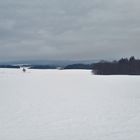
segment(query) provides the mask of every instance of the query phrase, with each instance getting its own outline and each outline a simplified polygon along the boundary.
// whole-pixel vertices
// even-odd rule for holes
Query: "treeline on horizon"
[[[44,65],[38,64],[32,65],[28,64],[30,65],[24,64],[26,65],[22,64],[24,65],[20,65],[16,64],[18,65],[0,65],[0,68],[12,68],[16,69],[14,68],[19,69],[20,67],[24,67],[30,69],[57,69],[61,70],[66,69],[64,70],[69,69],[86,69],[90,70],[88,69],[92,70],[93,66],[92,64],[72,64],[64,66],[63,67],[58,65],[57,66],[53,65]]]
[[[129,58],[122,58],[118,61],[109,62],[103,61],[96,63],[94,65],[92,70],[94,74],[101,75],[140,75],[140,59],[135,59],[135,57],[133,56],[128,59]]]
[[[120,60],[116,61],[117,60],[110,62],[102,60],[104,61],[102,61],[90,64],[73,64],[62,67],[58,65],[59,66],[43,65],[25,65],[23,64],[22,66],[14,65],[0,65],[0,68],[14,68],[27,67],[29,69],[57,69],[61,70],[66,69],[64,70],[71,69],[79,69],[88,70],[92,70],[93,73],[99,75],[140,75],[140,59],[135,59],[134,55],[133,57],[132,55],[129,59],[127,58],[121,58]]]

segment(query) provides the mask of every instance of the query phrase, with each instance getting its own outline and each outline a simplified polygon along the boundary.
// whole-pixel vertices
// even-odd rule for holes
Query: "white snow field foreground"
[[[85,70],[29,70],[25,73],[18,69],[0,69],[0,140],[140,140],[140,76],[102,76],[92,75],[91,71]]]

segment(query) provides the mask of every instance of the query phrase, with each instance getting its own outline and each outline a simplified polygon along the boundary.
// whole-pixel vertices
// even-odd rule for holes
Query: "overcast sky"
[[[140,1],[138,0],[70,0],[4,0],[0,0],[0,61],[27,60],[40,60],[47,59],[51,60],[86,59],[117,59],[124,56],[127,57],[133,55],[139,58],[140,48]]]

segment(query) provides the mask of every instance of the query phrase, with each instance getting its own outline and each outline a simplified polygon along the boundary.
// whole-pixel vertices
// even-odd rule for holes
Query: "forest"
[[[97,63],[94,64],[92,71],[94,74],[103,75],[140,75],[140,61],[139,59],[135,59],[135,57],[133,56],[128,59],[129,58],[122,58],[118,61],[114,60],[116,61],[109,62],[105,61],[101,61]]]

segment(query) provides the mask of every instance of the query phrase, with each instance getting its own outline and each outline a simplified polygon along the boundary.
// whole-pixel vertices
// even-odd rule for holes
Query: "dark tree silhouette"
[[[101,62],[94,64],[93,69],[93,73],[97,74],[106,75],[111,75],[115,74],[114,75],[118,74],[123,75],[140,75],[140,61],[139,59],[135,59],[135,57],[134,56],[130,57],[130,59],[124,58],[123,58],[118,61],[108,62],[103,61],[105,62]]]
[[[65,69],[92,69],[92,63],[91,65],[89,64],[71,64],[73,65],[69,65],[64,68]]]

